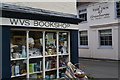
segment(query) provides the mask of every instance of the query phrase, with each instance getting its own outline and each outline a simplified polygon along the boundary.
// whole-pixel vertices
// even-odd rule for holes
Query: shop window
[[[120,17],[120,1],[116,2],[117,13],[117,17]]]
[[[65,76],[66,64],[66,63],[70,61],[70,33],[66,31],[65,32],[57,31],[45,31],[39,30],[41,31],[35,30],[29,30],[31,31],[25,30],[13,30],[15,29],[11,30],[10,43],[11,46],[10,47],[11,67],[11,80],[22,80],[26,78],[32,78],[36,79],[39,78],[40,80],[44,78],[53,80],[51,79],[61,78]],[[59,71],[59,72],[57,71],[58,69]],[[45,74],[42,73],[45,72]],[[58,74],[60,75],[55,75]]]
[[[112,30],[110,29],[106,30],[99,30],[100,38],[100,46],[112,46]]]
[[[83,19],[83,21],[87,21],[87,9],[80,9],[79,12],[79,18]]]
[[[80,31],[80,46],[88,46],[88,36],[87,31]]]

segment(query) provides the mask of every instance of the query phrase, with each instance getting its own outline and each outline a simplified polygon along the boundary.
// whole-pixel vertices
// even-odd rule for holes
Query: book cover
[[[33,64],[29,64],[29,71],[31,74],[34,70],[33,69]]]
[[[37,68],[38,67],[37,63],[33,63],[34,67],[34,72],[37,72],[38,71]]]

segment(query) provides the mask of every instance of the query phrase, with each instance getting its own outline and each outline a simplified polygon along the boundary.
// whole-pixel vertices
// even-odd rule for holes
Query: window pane
[[[80,45],[88,45],[88,40],[87,31],[80,31]]]
[[[87,9],[83,9],[79,10],[79,18],[81,18],[85,20],[83,21],[87,21]]]
[[[120,1],[119,1],[117,2],[116,3],[116,9],[117,7],[116,11],[117,9],[117,17],[120,17]]]
[[[101,30],[99,31],[100,35],[100,45],[105,46],[112,46],[112,33],[111,29],[107,29],[109,30]]]
[[[29,56],[31,57],[42,56],[43,54],[43,35],[41,31],[30,31],[29,34]]]

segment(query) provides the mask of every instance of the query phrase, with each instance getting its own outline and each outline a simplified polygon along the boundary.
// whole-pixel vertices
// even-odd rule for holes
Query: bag
[[[79,69],[74,65],[70,62],[67,63],[67,68],[65,73],[65,77],[68,78],[73,79],[82,78],[86,76],[84,71],[83,71]]]

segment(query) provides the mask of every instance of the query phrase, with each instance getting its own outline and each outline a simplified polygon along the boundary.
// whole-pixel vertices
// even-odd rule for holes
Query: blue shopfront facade
[[[0,19],[2,20],[1,23],[0,28],[0,32],[1,36],[0,41],[1,45],[0,46],[0,65],[0,78],[2,79],[9,80],[11,77],[11,68],[10,51],[10,43],[11,29],[17,29],[21,30],[26,29],[24,30],[30,29],[30,30],[34,29],[39,30],[47,30],[52,31],[50,30],[57,31],[66,31],[70,32],[70,59],[72,63],[78,63],[78,31],[77,27],[73,27],[76,26],[82,21],[79,19],[75,17],[77,16],[74,15],[61,13],[48,11],[39,9],[40,10],[28,7],[19,6],[6,4],[0,4],[2,5],[1,10],[2,14]]]

